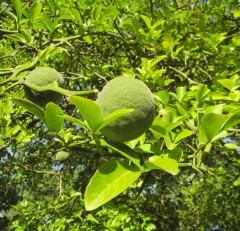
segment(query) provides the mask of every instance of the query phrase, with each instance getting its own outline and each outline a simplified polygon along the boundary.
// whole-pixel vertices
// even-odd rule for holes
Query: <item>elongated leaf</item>
[[[93,131],[97,131],[97,130],[101,123],[102,119],[102,112],[100,107],[93,101],[82,97],[76,96],[71,96],[70,98],[70,102],[76,106],[83,117],[87,122],[92,130]]]
[[[162,60],[167,56],[165,55],[161,55],[163,56],[158,56],[157,58],[150,60],[149,64],[149,68],[151,68],[156,65],[156,64]]]
[[[234,110],[227,115],[227,119],[225,123],[224,124],[222,129],[225,130],[240,123],[240,109],[236,109]]]
[[[131,161],[137,166],[140,168],[141,167],[140,163],[140,159],[137,153],[132,149],[126,145],[121,143],[110,141],[100,140],[102,146],[107,147],[117,152]]]
[[[134,111],[134,109],[119,109],[111,113],[102,120],[100,125],[97,130],[101,130],[103,128],[107,125],[113,122],[119,118]]]
[[[178,164],[176,160],[175,159],[167,158],[159,156],[153,156],[149,158],[149,161],[145,161],[144,163],[144,167],[148,170],[158,169],[163,170],[173,175],[177,175],[179,170],[178,169]]]
[[[30,19],[32,23],[34,22],[40,13],[42,9],[42,2],[34,1],[36,2],[33,2],[30,8]]]
[[[88,124],[86,124],[82,121],[76,118],[66,115],[60,116],[62,115],[58,115],[58,116],[63,118],[64,119],[76,124],[88,130],[91,129],[86,125]]]
[[[134,151],[141,153],[153,153],[157,154],[155,153],[160,153],[161,150],[160,149],[158,146],[151,144],[144,144],[139,146],[133,149],[136,150]]]
[[[19,30],[24,37],[26,41],[26,43],[31,44],[32,43],[34,39],[32,35],[31,37],[31,35],[28,31],[24,29],[21,29]]]
[[[14,0],[12,1],[14,9],[19,16],[21,13],[21,9],[22,1],[20,0]]]
[[[191,131],[187,129],[183,129],[183,130],[176,134],[174,141],[176,143],[185,138],[191,135],[192,135],[192,131]]]
[[[140,16],[144,21],[146,25],[150,30],[151,27],[151,21],[149,17],[148,19],[148,17],[144,15],[140,15]]]
[[[57,105],[51,102],[47,104],[45,110],[45,117],[47,124],[47,125],[50,129],[56,133],[59,133],[61,130],[63,126],[64,120],[63,118],[58,116],[59,115],[63,115],[62,109]]]
[[[109,160],[102,165],[95,173],[89,183],[86,189],[85,198],[85,206],[86,210],[90,211],[95,209],[106,203],[115,197],[128,188],[131,184],[137,180],[142,173],[139,168],[130,166],[123,162],[115,160]]]
[[[15,34],[10,34],[5,36],[12,40],[23,43],[26,43],[27,42],[25,37],[23,35],[19,33],[13,33]]]
[[[39,118],[42,122],[46,123],[45,117],[45,113],[44,112],[39,106],[35,104],[30,101],[24,99],[18,98],[13,98],[12,101],[18,105],[24,108],[31,113]]]

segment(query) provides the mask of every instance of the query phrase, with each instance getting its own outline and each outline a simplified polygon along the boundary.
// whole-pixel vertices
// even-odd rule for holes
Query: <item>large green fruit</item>
[[[60,86],[62,86],[64,81],[60,73],[55,70],[55,69],[48,67],[39,67],[34,70],[30,72],[28,76],[26,78],[25,82],[28,83],[38,86],[46,86],[55,82]],[[48,102],[53,102],[57,103],[62,97],[62,95],[58,93],[50,91],[38,92],[29,88],[25,86],[24,88],[26,97],[31,101],[39,105],[44,107]]]
[[[155,108],[154,99],[150,90],[142,81],[128,77],[118,77],[110,81],[105,85],[96,102],[101,108],[103,113],[103,117],[107,116],[114,111],[118,109],[133,109],[135,110],[131,113],[118,119],[109,125],[103,128],[101,131],[104,136],[114,141],[121,142],[129,141],[137,138],[143,134],[151,125],[153,121]]]

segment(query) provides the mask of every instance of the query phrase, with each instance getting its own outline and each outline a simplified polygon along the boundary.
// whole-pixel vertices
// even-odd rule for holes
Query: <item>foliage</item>
[[[3,230],[183,230],[238,230],[240,221],[237,215],[240,211],[239,200],[239,163],[238,143],[240,115],[239,48],[239,25],[240,11],[238,1],[225,0],[195,1],[168,1],[82,0],[53,0],[47,1],[3,0],[0,4],[0,137],[0,180],[1,226]],[[132,141],[121,143],[109,141],[102,136],[100,130],[112,122],[131,112],[128,108],[119,110],[102,119],[102,110],[95,102],[98,93],[108,81],[117,76],[127,76],[141,80],[152,90],[155,99],[156,115],[150,129],[140,137]],[[32,89],[38,91],[53,91],[65,95],[58,105],[51,102],[42,108],[27,100],[24,94],[25,76],[38,66],[52,67],[63,75],[65,84],[64,89],[50,85]],[[56,158],[60,152],[67,154],[65,158]]]

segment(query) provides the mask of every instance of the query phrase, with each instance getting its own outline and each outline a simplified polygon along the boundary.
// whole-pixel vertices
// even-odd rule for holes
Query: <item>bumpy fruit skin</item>
[[[39,67],[34,70],[30,72],[28,76],[26,78],[25,82],[36,85],[37,86],[46,86],[54,82],[57,82],[59,86],[62,86],[64,81],[60,73],[55,70],[55,69],[48,67]],[[31,89],[25,86],[24,88],[26,97],[31,101],[38,105],[43,107],[49,102],[53,102],[57,103],[62,97],[62,95],[58,93],[50,91],[38,92]]]
[[[154,117],[155,108],[153,95],[150,90],[142,81],[128,77],[117,77],[107,83],[104,87],[102,91],[96,101],[101,108],[103,113],[103,117],[107,116],[114,111],[118,109],[134,109],[134,111],[129,114],[118,119],[112,123],[103,128],[101,132],[104,136],[114,141],[121,142],[129,141],[137,138],[143,134],[151,125],[153,121]]]

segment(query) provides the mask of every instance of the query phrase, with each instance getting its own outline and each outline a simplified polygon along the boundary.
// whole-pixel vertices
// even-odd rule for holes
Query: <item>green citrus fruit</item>
[[[103,117],[107,116],[114,111],[118,109],[134,109],[134,111],[120,118],[106,126],[101,131],[104,136],[114,141],[121,142],[129,141],[137,138],[143,134],[151,125],[153,121],[155,108],[154,103],[154,99],[152,94],[150,90],[142,81],[128,77],[118,77],[110,81],[105,85],[96,102],[101,108],[103,113]]]
[[[55,82],[60,86],[62,86],[64,81],[60,73],[55,70],[55,69],[48,67],[39,67],[34,70],[30,72],[28,76],[26,78],[25,82],[38,86],[46,86]],[[26,97],[31,101],[39,105],[44,107],[48,102],[53,102],[57,103],[62,97],[62,95],[58,93],[50,91],[38,92],[29,88],[25,86],[24,88]]]
[[[62,161],[68,158],[69,155],[70,154],[64,151],[60,151],[56,153],[55,160],[60,161]]]

